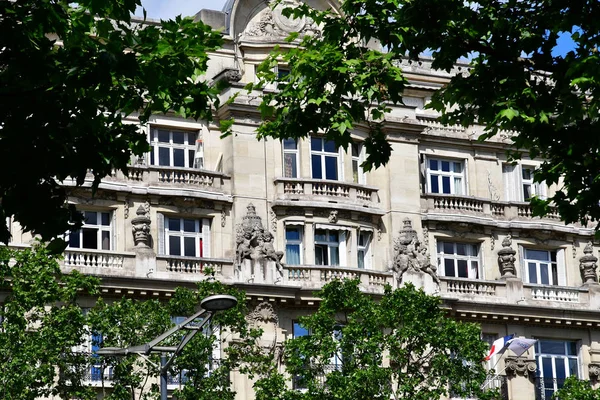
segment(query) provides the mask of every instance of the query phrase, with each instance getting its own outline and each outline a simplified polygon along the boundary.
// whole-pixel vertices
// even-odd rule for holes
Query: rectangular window
[[[536,343],[535,348],[537,367],[536,399],[552,399],[555,392],[563,386],[565,379],[571,376],[579,377],[579,362],[577,354],[577,343],[573,341],[549,340],[540,339]]]
[[[438,255],[438,269],[443,276],[476,279],[481,279],[480,268],[479,244],[459,243],[443,241],[438,241],[437,245]]]
[[[465,194],[464,161],[427,158],[427,180],[429,193],[438,193],[460,195]]]
[[[84,219],[82,227],[78,230],[73,231],[68,234],[68,238],[69,248],[105,250],[113,250],[112,237],[112,212],[82,211]]]
[[[340,180],[339,171],[339,152],[338,148],[333,141],[329,141],[322,138],[314,137],[311,140],[311,155],[312,177],[314,179]]]
[[[522,165],[508,164],[503,164],[503,176],[506,200],[511,201],[528,201],[535,196],[546,199],[547,191],[545,183],[534,182],[534,175],[535,167]]]
[[[298,178],[299,163],[298,142],[293,139],[285,139],[282,141],[283,149],[283,171],[284,177],[289,178]]]
[[[340,247],[343,242],[345,245],[346,235],[344,231],[321,229],[316,229],[314,234],[315,250],[315,261],[316,265],[320,265],[337,266],[342,265],[340,261]]]
[[[165,251],[167,255],[193,257],[203,257],[204,253],[203,226],[205,225],[204,220],[172,217],[164,217],[164,225]]]
[[[298,226],[286,226],[285,236],[286,240],[286,244],[285,263],[289,265],[302,265],[303,231],[302,227]]]
[[[557,260],[557,252],[544,250],[524,249],[524,265],[526,269],[528,278],[528,283],[534,284],[555,285],[559,285],[559,270]]]
[[[198,139],[198,133],[194,131],[189,131],[173,130],[165,128],[152,128],[150,142],[151,147],[150,156],[150,165],[187,168],[203,168],[203,155],[202,140]]]
[[[366,182],[366,176],[361,165],[364,161],[363,145],[360,143],[352,142],[351,146],[353,181],[354,183],[365,184]]]
[[[370,259],[371,255],[370,252],[371,232],[367,231],[359,230],[357,234],[357,259],[358,257],[357,264],[359,269],[370,269]]]

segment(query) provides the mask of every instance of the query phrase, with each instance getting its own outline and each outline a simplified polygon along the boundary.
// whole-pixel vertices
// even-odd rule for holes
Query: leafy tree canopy
[[[258,380],[255,386],[257,399],[303,400],[352,399],[360,400],[393,399],[437,400],[451,391],[454,397],[493,398],[495,392],[482,393],[481,388],[487,376],[481,362],[488,346],[480,340],[480,328],[473,324],[458,322],[446,316],[438,298],[430,296],[410,285],[393,291],[388,285],[382,298],[378,301],[360,291],[358,281],[334,281],[326,286],[317,294],[322,300],[316,313],[300,319],[300,323],[311,334],[286,341],[283,360],[287,374],[303,392],[286,387],[284,375],[271,374]]]
[[[201,77],[207,66],[208,52],[220,46],[222,41],[219,33],[189,18],[163,21],[159,24],[140,24],[132,22],[131,15],[141,0],[82,1],[25,0],[0,2],[0,136],[0,169],[4,172],[0,178],[0,218],[14,217],[25,230],[41,235],[43,240],[48,240],[73,228],[68,222],[79,223],[81,218],[73,209],[65,208],[66,191],[59,183],[71,178],[80,186],[89,172],[93,174],[95,188],[103,177],[115,170],[125,171],[132,154],[141,155],[149,149],[146,137],[135,124],[125,123],[124,118],[130,115],[138,116],[143,125],[153,113],[165,113],[172,110],[186,117],[211,120],[211,104],[218,104],[216,94],[222,90]],[[10,236],[7,226],[1,225],[0,240],[7,243]]]
[[[578,378],[573,376],[566,379],[562,388],[561,388],[554,394],[553,399],[570,400],[600,400],[600,389],[593,389],[589,381],[576,379]]]
[[[416,60],[425,52],[432,53],[434,69],[450,71],[460,57],[468,59],[468,68],[455,75],[445,87],[437,92],[429,106],[441,113],[441,121],[448,124],[483,125],[485,130],[480,139],[487,139],[502,132],[508,134],[513,145],[510,155],[513,160],[525,154],[546,160],[535,174],[535,180],[558,185],[560,190],[549,200],[534,199],[534,214],[544,214],[554,204],[566,223],[596,221],[600,218],[600,141],[598,117],[600,82],[600,55],[598,51],[600,24],[600,3],[594,0],[563,0],[540,2],[535,0],[481,1],[446,0],[348,0],[341,2],[341,13],[315,10],[306,5],[285,11],[293,17],[308,16],[322,27],[322,34],[303,38],[300,48],[275,52],[260,68],[262,82],[277,82],[278,92],[265,95],[261,108],[265,121],[259,129],[259,137],[298,138],[320,131],[339,145],[347,146],[351,140],[350,131],[359,124],[366,124],[370,130],[365,145],[368,155],[363,167],[367,169],[385,164],[390,157],[391,147],[382,128],[390,103],[400,104],[407,81],[399,64],[407,58]],[[554,53],[560,34],[570,36],[574,42],[573,49],[565,55]],[[289,66],[290,74],[278,78],[272,71],[272,66],[283,62]],[[364,43],[379,44],[379,50]]]

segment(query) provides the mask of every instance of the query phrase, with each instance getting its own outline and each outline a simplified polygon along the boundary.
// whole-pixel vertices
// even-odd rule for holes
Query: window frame
[[[352,141],[350,148],[350,153],[352,164],[353,182],[359,184],[366,184],[366,174],[361,165],[365,161],[364,146],[362,142],[358,142]],[[354,151],[355,147],[357,151],[357,155],[354,155]],[[356,164],[356,170],[354,169]]]
[[[571,360],[575,360],[576,367],[574,376],[581,377],[580,345],[577,341],[567,340],[539,338],[534,346],[534,355],[537,367],[536,375],[543,387],[536,386],[536,391],[540,390],[544,387],[544,393],[540,393],[540,397],[550,399],[560,387],[557,379],[565,379],[571,376]],[[551,342],[563,344],[564,354],[543,353],[541,349],[543,342],[547,343]],[[565,375],[565,378],[557,378],[557,361],[562,361]],[[549,359],[552,372],[552,377],[545,376],[545,372],[544,359]],[[552,388],[546,389],[546,381],[552,379]],[[569,347],[574,346],[574,354],[570,354]],[[547,391],[551,392],[549,397],[545,396]]]
[[[300,157],[299,144],[300,146],[299,140],[293,139],[281,139],[282,149],[282,173],[285,178],[300,178]],[[291,155],[295,156],[295,176],[288,176],[287,172],[286,155]],[[295,149],[286,148],[286,141],[294,141],[296,146]]]
[[[536,166],[528,164],[523,164],[503,163],[502,166],[503,182],[504,186],[504,194],[507,201],[527,202],[534,196],[544,199],[547,198],[547,185],[543,182],[539,183],[534,181]],[[525,188],[527,185],[530,189],[531,196],[526,199],[525,192]],[[523,175],[525,170],[530,170],[530,179],[525,179]]]
[[[527,284],[538,285],[563,286],[565,285],[564,278],[562,275],[565,271],[560,271],[561,267],[564,268],[561,262],[559,262],[559,257],[563,256],[561,249],[548,250],[523,247],[522,250],[522,263],[525,273]],[[544,252],[548,253],[548,261],[544,260],[532,258],[528,258],[528,251]],[[542,264],[548,264],[548,272],[547,274],[549,283],[543,283],[541,278]],[[536,282],[532,282],[531,275],[531,270],[530,263],[535,264]],[[554,261],[551,260],[554,255]]]
[[[484,279],[483,276],[481,243],[459,242],[450,240],[444,238],[436,240],[437,244],[436,253],[438,260],[438,271],[441,276],[452,278],[458,278],[480,280]],[[459,261],[466,261],[467,265],[467,277],[461,277],[459,272]],[[445,260],[453,260],[454,268],[454,275],[450,276],[446,274],[446,265]],[[458,245],[462,245],[466,246],[465,256],[458,254]],[[445,251],[444,244],[451,244],[453,248],[453,253],[446,253]],[[473,262],[477,262],[477,268],[473,269]],[[477,254],[468,254],[475,252]]]
[[[162,248],[159,243],[159,253],[166,256],[179,257],[205,258],[209,257],[209,244],[208,244],[210,232],[210,220],[205,218],[191,218],[173,215],[162,215],[163,222],[161,230],[162,234]],[[185,256],[185,238],[195,238],[195,256]],[[179,249],[181,254],[171,254],[171,248],[170,237],[179,237]],[[186,221],[194,221],[196,231],[192,232],[185,231],[184,225]],[[179,220],[180,229],[178,231],[169,229],[169,220]]]
[[[426,156],[424,160],[425,164],[426,183],[427,193],[434,194],[465,196],[468,196],[467,185],[467,163],[465,159],[459,159],[451,158]],[[443,192],[443,177],[449,177],[449,193]],[[442,171],[442,164],[443,162],[448,162],[451,167],[452,171]],[[436,178],[438,191],[434,193],[432,184],[434,177]],[[431,164],[432,161],[437,162],[440,168],[432,171]],[[460,193],[457,192],[456,182],[456,178],[460,178]],[[454,172],[455,164],[461,165],[461,172]]]
[[[373,231],[366,229],[360,229],[360,227],[357,231],[357,268],[360,269],[371,270],[371,246],[373,235]],[[362,246],[360,239],[362,234],[367,235],[367,239]],[[361,266],[361,252],[363,252],[363,256],[362,267]]]
[[[112,210],[104,211],[88,210],[82,209],[84,210],[77,210],[84,216],[83,224],[79,229],[67,232],[65,240],[68,242],[68,249],[107,251],[114,251],[115,242],[114,237],[114,211]],[[84,247],[84,240],[83,233],[85,229],[91,230],[96,229],[96,248]],[[86,213],[95,213],[97,224],[92,224],[86,222]],[[103,233],[108,233],[107,237],[108,237],[109,244],[107,249],[104,248],[103,243]],[[71,243],[72,235],[78,234],[78,246],[72,246]],[[103,214],[107,214],[109,220],[108,225],[103,224],[102,220]]]
[[[310,154],[311,178],[313,179],[335,181],[343,181],[343,167],[342,160],[343,158],[340,153],[340,146],[335,146],[334,142],[323,137],[311,137],[310,142]],[[331,179],[327,178],[327,158],[335,158],[336,174],[336,179]],[[321,170],[321,178],[315,177],[315,163],[314,158],[318,157]],[[327,142],[333,143],[336,149],[335,152],[326,151],[325,146]],[[321,142],[320,150],[314,150],[313,146],[316,139]]]
[[[314,251],[315,265],[335,267],[346,267],[346,242],[348,239],[348,230],[344,229],[334,229],[327,227],[318,227],[316,225],[313,233],[314,237]],[[321,264],[317,264],[317,246],[325,246],[327,249],[327,263]],[[337,258],[338,264],[332,264],[331,259],[332,249],[337,249]],[[317,231],[325,231],[326,240],[317,240]],[[329,235],[334,232],[338,234],[338,240],[337,242],[329,240],[331,236]]]
[[[203,140],[200,129],[188,129],[176,127],[170,127],[155,125],[150,127],[148,137],[150,146],[149,159],[149,165],[158,167],[171,168],[198,169],[204,168],[204,161]],[[160,148],[167,148],[169,153],[169,165],[160,165]],[[184,166],[175,166],[175,149],[183,150],[184,160]],[[173,143],[173,133],[184,133],[184,143]],[[159,131],[167,132],[169,136],[169,142],[159,141]],[[191,144],[189,139],[195,135],[195,138]],[[193,157],[190,156],[190,151],[193,151]]]
[[[285,261],[287,265],[303,265],[304,257],[303,252],[304,254],[304,226],[299,224],[286,224],[285,227]],[[288,255],[288,246],[298,246],[299,258],[299,264],[291,264]],[[288,229],[297,229],[299,234],[299,239],[288,239],[287,235]]]

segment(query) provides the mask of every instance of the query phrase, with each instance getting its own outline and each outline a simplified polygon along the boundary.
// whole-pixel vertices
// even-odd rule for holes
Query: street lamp
[[[130,354],[149,355],[152,353],[160,353],[160,380],[161,400],[167,400],[167,376],[168,369],[172,362],[185,346],[211,319],[215,312],[227,310],[236,306],[238,302],[234,296],[228,295],[217,294],[205,298],[200,302],[201,310],[149,342],[141,345],[123,348],[113,347],[107,347],[97,350],[96,354],[103,356],[122,356]],[[158,346],[162,341],[181,330],[185,330],[189,331],[183,338],[177,346]],[[195,320],[204,316],[200,325],[191,325]],[[171,357],[167,359],[167,353],[171,353]]]

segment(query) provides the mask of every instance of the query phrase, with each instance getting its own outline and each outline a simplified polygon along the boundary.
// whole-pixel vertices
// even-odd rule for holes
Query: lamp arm
[[[169,359],[162,368],[161,371],[167,370],[172,363],[175,358],[180,354],[183,349],[196,334],[201,331],[204,327],[212,318],[212,312],[208,312],[211,314],[203,320],[200,326],[196,327],[187,334],[179,344]]]
[[[190,323],[201,316],[205,313],[210,313],[212,316],[212,312],[202,309],[196,313],[188,318],[186,320],[170,329],[154,339],[146,344],[145,353],[147,356],[151,353],[153,349],[156,345],[183,328]]]

